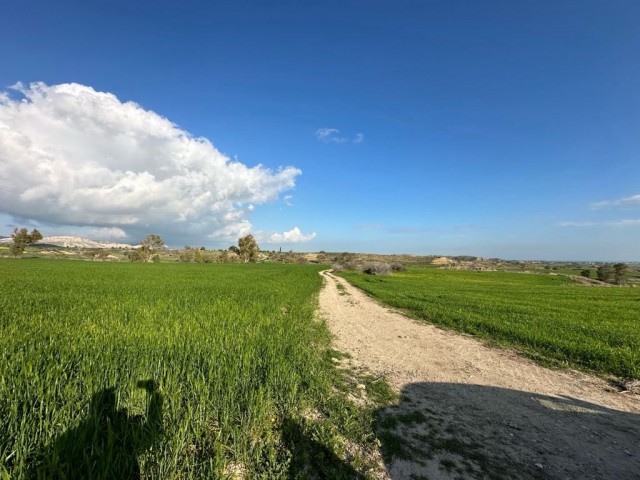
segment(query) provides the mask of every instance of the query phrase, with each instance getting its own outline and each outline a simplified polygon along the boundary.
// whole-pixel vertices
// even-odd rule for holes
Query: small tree
[[[43,237],[41,233],[36,229],[34,228],[30,234],[29,237],[29,243],[35,243],[42,239]]]
[[[17,256],[23,254],[27,244],[31,243],[35,243],[43,238],[41,234],[38,230],[34,228],[30,234],[26,228],[17,229],[19,228],[15,228],[11,236],[13,240],[13,243],[11,247],[11,251],[13,255]]]
[[[604,264],[600,266],[599,266],[597,270],[597,279],[604,282],[611,283],[614,274],[613,269],[611,266],[612,265]]]
[[[589,278],[591,277],[591,270],[589,269],[583,269],[580,274],[582,277]]]
[[[615,283],[619,285],[623,285],[626,281],[626,273],[628,269],[628,265],[624,263],[618,263],[613,266],[613,274]]]
[[[259,247],[253,235],[250,234],[245,236],[238,239],[238,243],[239,251],[241,257],[245,263],[250,262],[255,262],[259,251]]]
[[[151,258],[156,251],[162,248],[165,244],[159,235],[155,234],[148,234],[140,243],[140,247],[139,249],[141,261],[146,262]],[[157,260],[159,262],[159,255]]]

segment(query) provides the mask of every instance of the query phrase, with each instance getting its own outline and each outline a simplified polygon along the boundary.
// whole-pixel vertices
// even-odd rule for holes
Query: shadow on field
[[[375,430],[382,445],[382,451],[390,476],[395,479],[444,477],[449,478],[566,478],[599,479],[603,478],[640,479],[640,415],[617,411],[569,397],[554,397],[526,392],[486,386],[445,383],[413,383],[403,388],[399,405],[382,409],[376,412]]]
[[[338,480],[365,479],[358,472],[340,458],[329,448],[306,433],[300,423],[288,417],[283,423],[282,428],[283,440],[292,457],[288,473],[288,479],[303,479],[314,478],[332,480]]]
[[[129,415],[126,409],[117,410],[115,387],[107,388],[96,393],[91,398],[88,417],[78,426],[67,431],[45,448],[35,466],[29,474],[28,478],[48,479],[140,479],[140,471],[137,456],[152,446],[162,434],[163,398],[154,379],[138,382],[138,387],[146,389],[148,400],[147,415]]]

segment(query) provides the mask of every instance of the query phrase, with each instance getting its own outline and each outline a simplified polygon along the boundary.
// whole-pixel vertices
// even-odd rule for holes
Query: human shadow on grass
[[[399,405],[378,410],[375,415],[375,428],[389,474],[393,479],[445,477],[450,478],[496,478],[513,479],[548,478],[572,478],[591,479],[610,478],[629,479],[640,478],[640,415],[611,409],[566,396],[556,397],[521,391],[487,386],[445,383],[412,383],[402,389]]]
[[[338,456],[328,447],[321,442],[313,438],[311,434],[305,431],[303,425],[294,419],[288,418],[283,422],[282,429],[283,440],[287,449],[291,454],[291,461],[289,465],[288,478],[293,479],[307,479],[311,478],[333,480],[345,480],[349,479],[365,480],[363,476]]]
[[[130,415],[126,409],[117,409],[115,387],[106,388],[94,394],[90,401],[88,417],[76,427],[67,431],[45,448],[29,473],[28,479],[137,479],[141,478],[138,456],[151,447],[162,436],[163,397],[158,389],[158,384],[152,380],[138,382],[138,387],[146,389],[148,400],[147,415]]]

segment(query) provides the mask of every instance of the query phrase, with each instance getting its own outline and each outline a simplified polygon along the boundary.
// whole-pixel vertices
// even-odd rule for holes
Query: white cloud
[[[13,99],[17,94],[0,93],[0,211],[22,220],[33,220],[54,226],[61,225],[115,228],[132,237],[151,232],[177,237],[201,234],[216,237],[233,236],[252,228],[246,217],[253,205],[276,201],[281,193],[294,187],[296,178],[301,172],[297,168],[287,167],[273,171],[261,165],[249,167],[222,154],[206,138],[195,138],[165,118],[132,102],[123,103],[111,93],[98,92],[90,87],[77,84],[47,85],[35,82],[27,87],[17,83],[15,87],[25,98]]]
[[[292,207],[293,205],[292,201],[293,197],[292,195],[286,195],[283,197],[283,201],[287,206]]]
[[[315,134],[317,139],[320,140],[325,141],[329,141],[329,139],[334,137],[335,135],[339,133],[339,130],[334,128],[320,128],[316,130]]]
[[[128,237],[125,231],[120,228],[116,227],[104,227],[100,228],[92,229],[86,234],[90,238],[102,240],[119,239],[124,239]]]
[[[358,132],[352,140],[347,137],[339,135],[340,130],[335,128],[320,128],[316,130],[315,135],[318,140],[327,143],[333,143],[340,144],[344,143],[351,142],[355,144],[359,144],[363,142],[364,138],[364,134]]]
[[[612,206],[613,207],[640,207],[640,194],[635,195],[614,200],[610,200],[591,203],[591,207],[595,209],[599,208]]]
[[[320,128],[316,130],[315,135],[317,139],[326,143],[344,143],[348,141],[348,139],[339,135],[339,130],[335,128]]]
[[[210,238],[230,239],[233,240],[237,239],[240,237],[250,234],[252,231],[252,225],[247,219],[243,219],[236,222],[231,222],[222,228],[219,229],[209,235]]]
[[[303,234],[298,227],[295,227],[290,230],[282,233],[275,233],[270,235],[265,241],[265,243],[298,243],[307,242],[312,240],[316,237],[316,233],[307,234]]]

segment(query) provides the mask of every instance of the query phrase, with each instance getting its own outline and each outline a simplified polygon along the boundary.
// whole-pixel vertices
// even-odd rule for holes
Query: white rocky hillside
[[[96,249],[112,249],[116,248],[125,249],[130,249],[138,247],[129,244],[98,241],[91,240],[86,238],[74,236],[45,236],[35,244],[40,244],[53,245],[61,247]],[[11,244],[13,240],[9,237],[0,239],[0,244]]]

